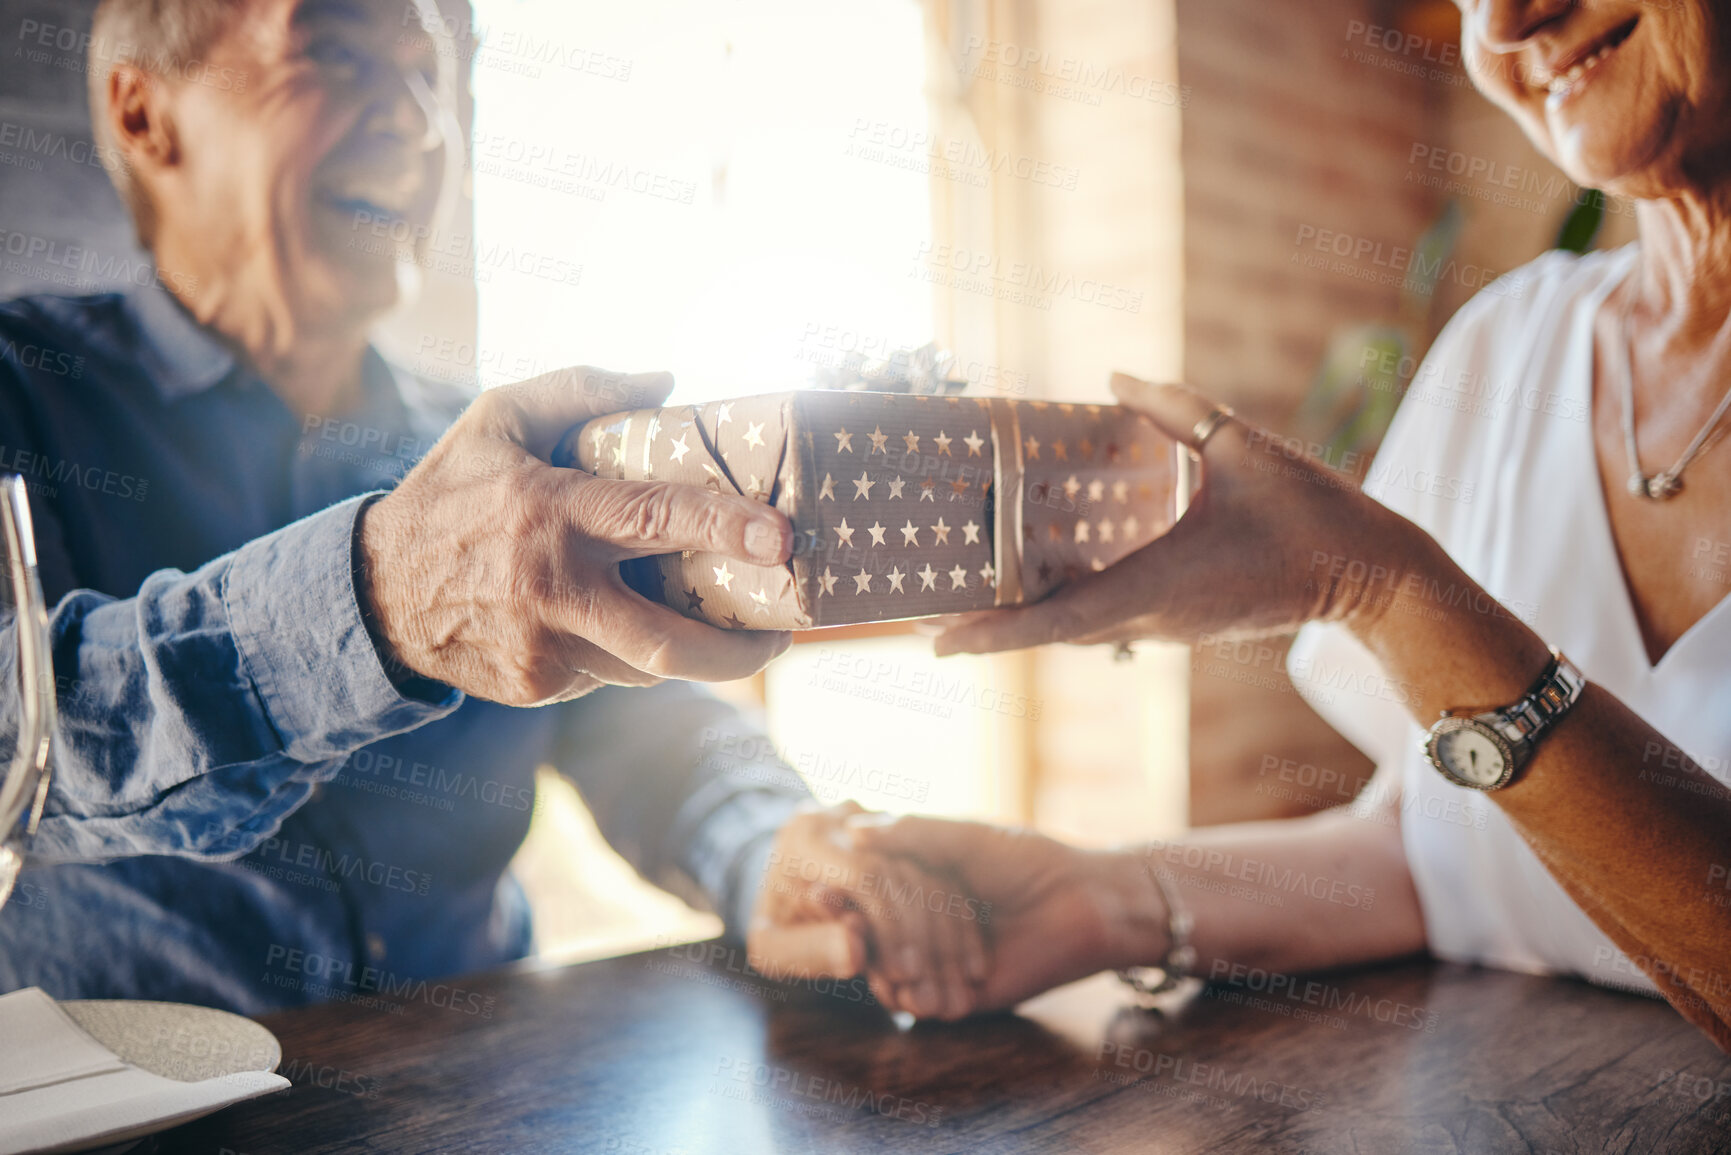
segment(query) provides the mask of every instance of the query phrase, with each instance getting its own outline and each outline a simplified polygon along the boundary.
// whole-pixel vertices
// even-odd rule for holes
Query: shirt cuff
[[[452,712],[463,700],[460,691],[423,681],[398,686],[389,677],[363,620],[354,580],[353,553],[357,520],[368,497],[348,500],[254,541],[234,552],[222,595],[236,647],[287,756],[303,763],[339,758],[379,738],[418,727]]]
[[[703,814],[698,823],[677,823],[675,830],[682,869],[725,922],[728,937],[743,941],[767,871],[769,855],[779,830],[812,800],[803,790],[743,790],[720,781],[707,784],[684,808]],[[724,798],[714,797],[726,790]]]
[[[749,931],[751,918],[770,868],[770,858],[781,826],[798,810],[796,806],[785,815],[774,829],[767,830],[745,846],[735,861],[734,876],[730,883],[731,892],[723,914],[730,938],[744,942]]]

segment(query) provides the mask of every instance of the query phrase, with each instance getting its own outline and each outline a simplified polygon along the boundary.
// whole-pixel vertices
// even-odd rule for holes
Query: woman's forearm
[[[1195,973],[1206,979],[1230,979],[1248,967],[1285,974],[1401,956],[1424,950],[1425,936],[1420,908],[1401,845],[1398,814],[1392,804],[1373,812],[1334,810],[1302,819],[1236,824],[1191,832],[1182,842],[1156,843],[1119,854],[1115,863],[1128,890],[1156,902],[1147,872],[1156,871],[1194,916]],[[1133,940],[1122,944],[1110,965],[1158,965],[1169,948],[1164,921],[1156,918],[1133,924]]]
[[[1731,1049],[1731,908],[1709,900],[1711,889],[1731,865],[1731,792],[1681,754],[1674,745],[1601,687],[1589,686],[1571,712],[1546,736],[1516,782],[1492,795],[1548,869],[1601,929],[1650,976],[1679,1011],[1709,1033],[1722,1048]],[[1434,544],[1421,550],[1390,598],[1352,624],[1389,675],[1421,688],[1423,700],[1412,704],[1414,716],[1427,727],[1444,708],[1490,708],[1510,704],[1525,692],[1549,660],[1544,639],[1488,597]],[[1436,590],[1468,591],[1470,596],[1438,597]]]
[[[1339,622],[1355,632],[1380,662],[1387,679],[1404,684],[1413,717],[1428,727],[1444,709],[1488,710],[1512,704],[1531,687],[1549,660],[1545,641],[1471,580],[1419,526],[1283,449],[1281,440],[1235,420],[1220,421],[1216,404],[1182,387],[1154,386],[1119,377],[1112,383],[1118,398],[1203,454],[1207,480],[1173,530],[1103,572],[1082,577],[1034,605],[964,619],[938,639],[940,652],[991,652],[1060,640],[1093,643],[1145,638],[1191,641],[1278,631],[1311,621]],[[1731,1050],[1731,906],[1707,890],[1731,869],[1731,792],[1691,764],[1673,769],[1675,745],[1600,688],[1591,687],[1545,739],[1523,777],[1492,796],[1574,900],[1659,986],[1679,1009]],[[1198,944],[1221,959],[1265,950],[1282,961],[1309,964],[1366,957],[1417,938],[1417,917],[1366,930],[1345,911],[1318,911],[1319,924],[1277,910],[1271,923],[1210,898],[1214,929],[1198,926]],[[1339,949],[1312,945],[1277,951],[1269,945],[1290,933],[1309,945],[1321,938],[1318,925],[1348,935]],[[1413,426],[1399,435],[1395,453],[1412,453],[1422,437]],[[1197,447],[1198,430],[1213,432]]]

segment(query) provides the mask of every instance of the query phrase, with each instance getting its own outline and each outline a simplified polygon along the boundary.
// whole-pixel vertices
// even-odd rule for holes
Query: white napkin
[[[77,1151],[147,1134],[208,1113],[223,1106],[289,1087],[289,1080],[269,1072],[243,1072],[192,1083],[175,1082],[126,1063],[79,1028],[46,993],[35,987],[0,996],[0,1155]]]

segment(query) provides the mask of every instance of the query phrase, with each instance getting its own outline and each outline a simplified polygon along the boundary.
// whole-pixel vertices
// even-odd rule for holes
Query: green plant
[[[1452,199],[1416,242],[1401,285],[1398,319],[1393,323],[1367,323],[1347,327],[1334,335],[1294,420],[1301,435],[1324,446],[1326,461],[1341,461],[1349,453],[1368,453],[1383,438],[1413,370],[1413,353],[1427,332],[1436,285],[1458,242],[1465,215]]]
[[[1605,196],[1599,189],[1584,190],[1586,196],[1576,196],[1574,206],[1566,215],[1559,229],[1553,248],[1582,254],[1593,248],[1605,218]]]

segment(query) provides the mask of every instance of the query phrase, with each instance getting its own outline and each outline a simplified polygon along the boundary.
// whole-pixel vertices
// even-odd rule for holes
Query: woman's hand
[[[1203,446],[1204,484],[1184,516],[1169,533],[1100,573],[1085,576],[1033,606],[966,616],[937,638],[937,653],[1004,651],[1053,642],[1090,644],[1146,638],[1190,642],[1206,636],[1250,635],[1285,631],[1311,620],[1349,620],[1372,616],[1425,552],[1431,541],[1409,522],[1361,493],[1355,482],[1289,450],[1283,440],[1233,418],[1221,424]],[[1195,448],[1194,431],[1216,405],[1185,386],[1148,384],[1118,373],[1111,385],[1121,403],[1146,415],[1169,434]]]

